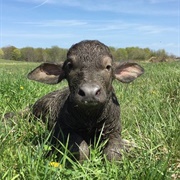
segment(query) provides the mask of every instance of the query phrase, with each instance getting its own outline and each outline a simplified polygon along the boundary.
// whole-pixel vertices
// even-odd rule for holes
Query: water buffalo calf
[[[112,81],[116,79],[121,82],[126,83],[131,82],[138,77],[143,74],[143,68],[137,64],[132,62],[117,63],[113,62],[113,58],[108,47],[99,41],[91,40],[85,40],[87,41],[82,41],[72,46],[67,53],[67,58],[63,63],[59,64],[44,63],[39,66],[28,74],[29,79],[49,84],[55,84],[60,82],[64,79],[66,79],[68,83],[68,88],[52,92],[39,99],[33,106],[33,114],[44,121],[48,120],[49,129],[54,128],[53,136],[65,144],[68,138],[68,149],[74,154],[77,160],[82,161],[88,157],[89,157],[89,146],[93,141],[96,136],[97,139],[100,135],[101,142],[107,141],[102,153],[106,154],[108,160],[119,160],[121,157],[121,151],[124,146],[121,137],[120,109],[119,104],[112,85]]]

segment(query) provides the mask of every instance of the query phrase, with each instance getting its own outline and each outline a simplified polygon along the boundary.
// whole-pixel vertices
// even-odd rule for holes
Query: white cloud
[[[59,28],[57,27],[66,28],[72,27],[74,28],[73,31],[76,28],[81,28],[80,32],[81,31],[88,31],[93,32],[97,31],[97,32],[101,31],[104,32],[102,31],[116,32],[114,31],[138,32],[146,34],[160,34],[164,32],[178,33],[178,29],[175,27],[161,26],[151,25],[148,23],[133,23],[115,20],[109,20],[105,21],[97,20],[90,20],[86,21],[82,20],[60,20],[56,19],[58,20],[52,20],[36,21],[16,22],[15,23],[23,26],[25,25],[29,26],[46,27],[50,27],[48,28],[54,27]]]
[[[18,22],[15,23],[26,25],[36,26],[49,27],[64,27],[75,26],[79,26],[87,24],[87,22],[79,20],[50,20],[46,21],[38,21],[40,22],[34,21]]]
[[[30,38],[43,39],[41,38],[46,39],[50,39],[65,38],[72,38],[73,36],[73,34],[67,33],[31,33],[21,32],[17,33],[11,32],[5,32],[7,33],[2,33],[3,38],[4,37],[21,38],[32,39]]]
[[[48,3],[49,1],[50,0],[46,0],[33,7],[33,9],[38,8]]]
[[[155,4],[162,3],[173,2],[177,2],[179,0],[149,0],[150,3]]]
[[[96,31],[106,31],[113,32],[117,30],[119,31],[134,32],[138,32],[146,34],[160,34],[163,32],[165,32],[178,33],[178,29],[174,27],[162,26],[150,25],[147,23],[129,23],[121,21],[110,20],[108,21],[92,21],[91,24],[89,23],[88,22],[86,28],[89,28],[89,30]]]
[[[153,15],[151,16],[160,15],[177,15],[177,11],[175,11],[172,9],[167,9],[161,8],[163,9],[158,8],[158,9],[151,8],[151,6],[162,3],[165,4],[169,2],[174,3],[180,0],[132,0],[126,1],[128,0],[110,0],[112,1],[106,0],[95,0],[97,1],[92,0],[88,0],[84,1],[80,0],[30,0],[32,1],[26,0],[15,0],[17,1],[30,4],[34,6],[30,9],[33,9],[38,8],[44,5],[53,4],[57,6],[77,7],[84,10],[89,11],[104,11],[118,13],[136,14],[143,15]]]
[[[46,3],[50,4],[55,2],[57,0],[30,0],[32,1],[26,0],[16,0],[17,2],[21,2],[31,4],[29,3],[33,4],[31,3],[36,4],[41,4]]]
[[[147,34],[159,34],[163,32],[177,32],[179,31],[175,28],[168,27],[164,27],[149,25],[139,25],[139,26],[135,28],[137,30],[143,32]]]
[[[26,3],[33,6],[33,7],[30,8],[33,9],[39,8],[44,5],[49,4],[53,4],[57,1],[55,0],[30,0],[32,1],[26,0],[15,0],[18,2],[22,3]]]
[[[153,15],[151,16],[158,15],[177,15],[177,12],[172,9],[165,9],[160,8],[156,9],[157,8],[151,8],[153,4],[161,3],[176,2],[179,0],[135,0],[137,1],[132,0],[126,1],[128,0],[110,0],[112,1],[106,0],[96,0],[98,1],[90,0],[86,1],[74,0],[55,0],[51,2],[58,4],[56,5],[65,6],[78,7],[85,10],[90,11],[104,11],[118,13],[136,14],[143,15]]]

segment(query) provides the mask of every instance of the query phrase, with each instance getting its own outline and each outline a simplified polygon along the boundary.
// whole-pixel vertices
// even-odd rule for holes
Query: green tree
[[[144,49],[137,47],[127,47],[126,50],[128,54],[128,59],[133,60],[145,60],[145,53]]]
[[[21,49],[22,60],[23,60],[27,61],[32,62],[36,61],[36,57],[34,48],[30,47],[26,47]]]
[[[115,60],[117,60],[115,58],[116,48],[115,48],[111,46],[109,48],[111,53]]]
[[[12,60],[13,58],[13,52],[15,48],[16,50],[16,47],[12,46],[6,46],[8,47],[3,47],[2,49],[4,53],[4,57],[3,58],[8,60]]]
[[[44,52],[43,48],[36,48],[35,51],[35,61],[37,62],[41,62],[45,60],[42,58],[44,58],[43,55],[43,50]]]
[[[157,57],[159,62],[163,62],[167,60],[165,59],[169,56],[168,55],[164,49],[161,49],[157,51],[156,54]]]
[[[64,61],[66,59],[67,53],[68,50],[66,49],[60,48],[60,56],[59,57],[60,61]]]
[[[49,49],[48,50],[48,54],[50,58],[50,61],[53,62],[58,62],[62,61],[67,57],[64,57],[65,53],[64,52],[66,51],[64,51],[60,48],[57,46],[53,46]]]
[[[128,54],[126,50],[127,49],[121,48],[120,48],[116,50],[116,59],[119,61],[124,61],[128,59]]]
[[[0,47],[0,58],[3,58],[4,57],[4,53],[2,49]]]
[[[144,48],[145,57],[145,61],[146,60],[150,59],[153,55],[151,50],[148,48]]]
[[[21,56],[21,51],[17,48],[15,48],[12,53],[12,59],[15,60],[20,60]]]

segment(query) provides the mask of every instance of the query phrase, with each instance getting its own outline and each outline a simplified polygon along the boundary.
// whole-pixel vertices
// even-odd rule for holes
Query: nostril
[[[85,96],[85,93],[81,88],[78,93],[80,96]]]

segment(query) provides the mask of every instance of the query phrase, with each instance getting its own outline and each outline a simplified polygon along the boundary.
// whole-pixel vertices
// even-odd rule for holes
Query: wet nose
[[[91,84],[85,83],[87,84],[83,84],[79,89],[79,90],[78,94],[83,97],[90,98],[96,98],[99,94],[100,96],[101,90],[101,89],[99,85],[95,84]]]

